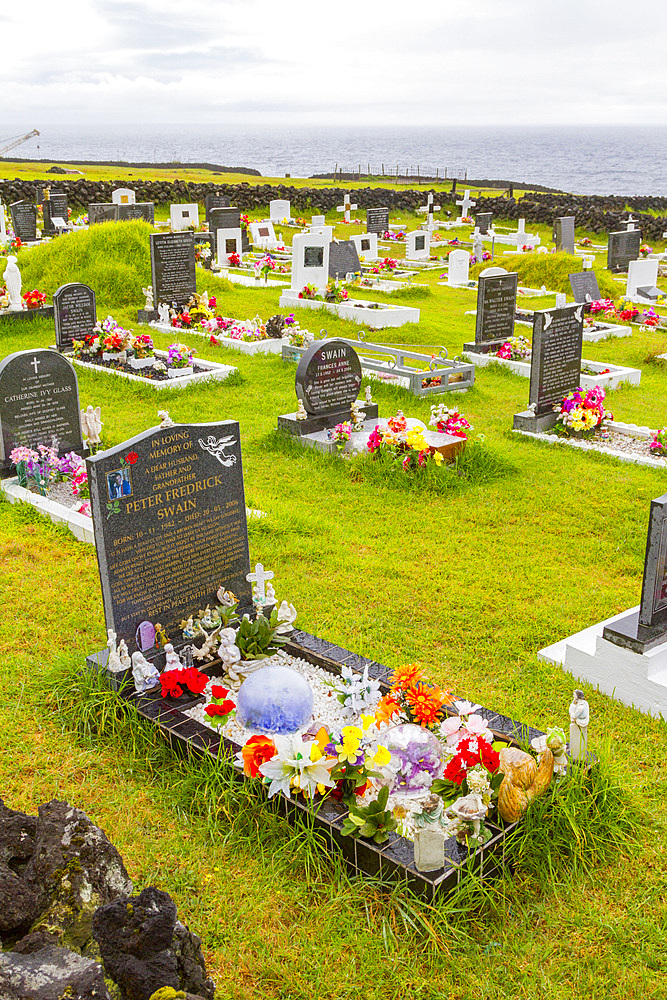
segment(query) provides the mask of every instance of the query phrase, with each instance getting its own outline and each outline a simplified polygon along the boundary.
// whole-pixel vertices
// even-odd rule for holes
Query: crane
[[[41,134],[36,128],[29,133],[10,139],[7,145],[0,146],[0,156],[2,156],[6,153],[34,136],[38,136]]]

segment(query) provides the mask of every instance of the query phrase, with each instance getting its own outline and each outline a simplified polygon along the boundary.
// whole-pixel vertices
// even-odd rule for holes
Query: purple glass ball
[[[239,689],[237,699],[236,719],[246,728],[263,732],[283,734],[295,732],[307,724],[313,712],[313,692],[307,680],[294,670],[286,666],[270,664],[248,676]]]

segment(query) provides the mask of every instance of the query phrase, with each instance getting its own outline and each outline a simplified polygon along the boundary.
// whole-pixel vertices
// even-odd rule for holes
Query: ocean
[[[160,125],[110,124],[100,127],[35,123],[41,135],[5,155],[60,160],[104,160],[138,162],[201,162],[256,168],[264,175],[305,177],[342,168],[346,172],[368,169],[405,173],[435,174],[482,180],[500,180],[542,185],[580,194],[667,195],[667,127],[513,127],[337,127],[315,126],[176,124]]]

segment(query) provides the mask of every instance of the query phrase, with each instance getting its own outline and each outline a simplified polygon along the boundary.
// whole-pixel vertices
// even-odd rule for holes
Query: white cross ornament
[[[349,193],[345,193],[344,198],[344,204],[341,206],[337,206],[337,212],[344,212],[344,220],[347,224],[351,221],[350,212],[358,209],[358,204],[351,204]]]
[[[462,200],[456,202],[457,205],[461,206],[462,210],[461,218],[466,218],[470,216],[470,211],[471,207],[475,206],[476,202],[470,199],[470,190],[466,189]]]
[[[630,213],[629,217],[626,221],[626,231],[632,231],[636,229],[636,227],[634,224],[637,220],[633,218],[632,213]]]
[[[38,373],[38,366],[42,363],[35,356],[30,364],[34,368],[35,374],[36,376]]]
[[[434,211],[440,211],[441,207],[442,206],[434,204],[434,197],[431,192],[427,197],[427,204],[418,208],[418,212],[426,212],[426,221],[430,229],[433,228],[434,222]]]
[[[255,567],[255,572],[246,575],[246,580],[254,585],[253,589],[258,602],[263,606],[266,602],[266,591],[265,587],[266,581],[274,578],[274,571],[265,571],[262,564],[258,563]]]

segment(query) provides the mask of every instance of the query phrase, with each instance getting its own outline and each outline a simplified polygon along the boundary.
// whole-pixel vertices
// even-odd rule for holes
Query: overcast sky
[[[164,0],[5,0],[0,15],[1,138],[12,131],[4,126],[45,127],[50,123],[157,122],[268,122],[375,125],[392,124],[667,124],[666,34],[664,12],[654,0],[480,0],[423,0],[419,3],[388,0]]]

